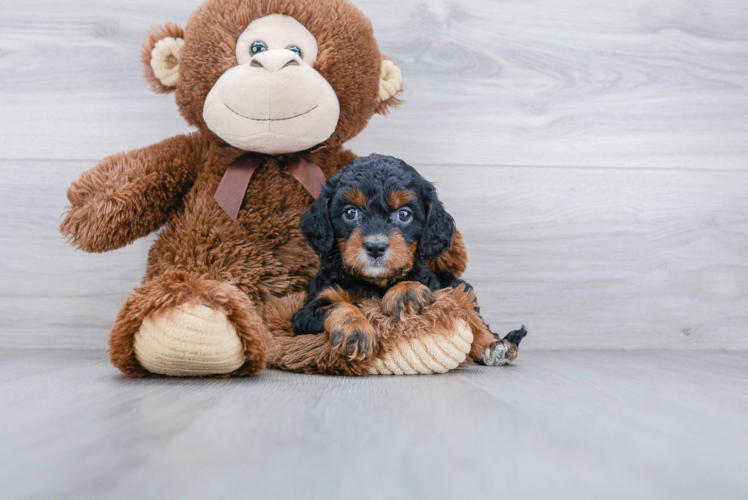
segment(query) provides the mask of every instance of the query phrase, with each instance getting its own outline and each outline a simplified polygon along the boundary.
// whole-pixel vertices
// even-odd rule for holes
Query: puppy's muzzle
[[[366,251],[368,256],[374,259],[377,259],[385,254],[389,246],[388,242],[381,239],[369,239],[364,244],[364,248]]]

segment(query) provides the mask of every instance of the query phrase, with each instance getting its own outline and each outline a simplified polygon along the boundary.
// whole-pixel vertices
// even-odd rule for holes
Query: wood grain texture
[[[440,185],[443,199],[465,233],[471,259],[467,278],[476,285],[487,318],[498,332],[509,331],[524,322],[531,330],[527,348],[748,348],[747,190],[748,142],[748,11],[740,0],[670,0],[666,2],[520,1],[470,0],[466,2],[363,0],[355,2],[371,17],[383,51],[394,55],[405,71],[407,103],[387,117],[377,117],[351,145],[361,155],[374,151],[400,156]],[[149,144],[187,130],[170,97],[152,95],[140,73],[139,46],[150,26],[169,21],[184,22],[200,1],[6,0],[0,14],[0,226],[0,347],[102,347],[118,308],[140,279],[153,236],[114,253],[94,256],[71,250],[56,233],[67,184],[106,155]]]
[[[359,0],[355,3],[372,18],[383,52],[393,54],[405,73],[407,104],[387,118],[377,118],[353,144],[361,154],[377,151],[405,157],[418,164],[457,164],[567,166],[595,166],[746,169],[748,140],[748,12],[742,0],[689,0],[610,2],[591,0],[546,0],[530,2],[510,0],[428,1]],[[140,147],[186,130],[171,97],[151,95],[140,73],[139,46],[150,26],[171,21],[183,23],[200,0],[115,2],[110,0],[5,0],[0,15],[0,158],[11,159],[97,159],[121,150]]]
[[[748,372],[745,352],[524,352],[513,366],[501,368],[472,367],[441,376],[354,378],[307,376],[267,370],[255,379],[214,380],[128,380],[107,363],[97,362],[105,355],[100,351],[0,351],[0,490],[5,498],[220,499],[247,498],[401,499],[444,498],[671,499],[740,499],[748,496],[748,454]]]
[[[487,320],[497,332],[507,332],[525,323],[531,332],[522,347],[533,349],[650,348],[701,349],[707,348],[748,349],[748,263],[745,258],[748,241],[748,172],[720,171],[505,167],[431,167],[418,167],[422,174],[439,186],[441,198],[463,232],[470,258],[466,279],[475,286]],[[66,203],[64,187],[91,163],[83,162],[0,162],[6,177],[0,191],[0,347],[103,347],[117,311],[142,276],[152,236],[121,250],[97,255],[72,250],[57,232],[58,221]]]

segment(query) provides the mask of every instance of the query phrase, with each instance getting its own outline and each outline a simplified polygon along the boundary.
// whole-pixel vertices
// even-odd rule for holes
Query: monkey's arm
[[[70,202],[60,226],[60,232],[69,238],[75,247],[90,252],[102,252],[122,247],[154,231],[164,224],[174,209],[178,207],[185,192],[194,182],[196,175],[195,156],[200,149],[198,134],[177,136],[138,150],[116,154],[103,160],[71,184],[66,193]]]

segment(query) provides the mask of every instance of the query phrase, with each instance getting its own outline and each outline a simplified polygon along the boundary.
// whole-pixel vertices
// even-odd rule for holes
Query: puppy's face
[[[438,199],[436,189],[412,168],[401,160],[391,157],[373,154],[355,160],[328,180],[321,195],[301,218],[301,229],[310,245],[324,262],[335,265],[339,263],[351,273],[376,282],[398,278],[405,275],[417,262],[430,262],[449,250],[455,230],[454,221]]]
[[[399,179],[363,176],[355,182],[341,186],[330,200],[330,218],[338,247],[345,267],[353,274],[373,280],[384,280],[399,277],[408,272],[413,266],[418,245],[428,216],[427,207],[420,198],[418,190]]]

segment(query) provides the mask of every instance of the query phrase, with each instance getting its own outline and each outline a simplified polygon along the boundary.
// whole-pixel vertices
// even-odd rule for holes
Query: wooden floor
[[[627,499],[745,499],[748,495],[748,353],[712,351],[533,351],[523,352],[514,366],[502,368],[470,367],[445,375],[354,379],[264,371],[258,378],[226,380],[126,379],[105,361],[103,352],[89,350],[1,350],[0,357],[0,490],[2,498],[213,499],[245,498],[396,499],[486,498]]]

